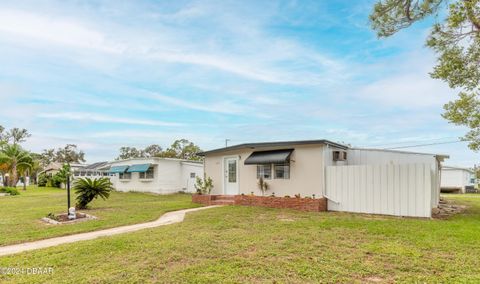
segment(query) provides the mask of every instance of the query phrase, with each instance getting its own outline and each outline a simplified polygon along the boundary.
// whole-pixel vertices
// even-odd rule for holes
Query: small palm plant
[[[264,196],[266,191],[269,189],[269,185],[263,178],[262,176],[258,181],[258,186],[262,193],[262,196]]]
[[[88,204],[96,198],[100,197],[105,201],[109,196],[111,191],[114,190],[113,186],[111,182],[108,178],[98,178],[93,179],[87,178],[83,178],[75,180],[73,188],[77,195],[76,202],[77,200],[76,209],[86,209]]]

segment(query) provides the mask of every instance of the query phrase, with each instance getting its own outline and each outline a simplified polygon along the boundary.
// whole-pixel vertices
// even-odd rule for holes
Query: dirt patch
[[[432,209],[432,218],[439,219],[446,219],[454,215],[462,213],[467,209],[467,206],[463,205],[455,204],[455,202],[451,200],[448,200],[441,198],[439,204],[438,208],[436,208]]]

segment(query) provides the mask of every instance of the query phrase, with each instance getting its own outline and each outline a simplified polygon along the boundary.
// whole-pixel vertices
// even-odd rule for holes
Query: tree
[[[31,167],[33,161],[32,160],[30,153],[24,150],[17,144],[16,145],[8,144],[0,151],[0,164],[4,164],[10,176],[9,181],[9,185],[15,187],[18,181],[18,175],[19,171],[23,171]]]
[[[164,152],[162,153],[161,157],[174,158],[190,160],[199,160],[202,158],[198,156],[197,157],[197,153],[201,152],[201,150],[198,146],[186,139],[178,139],[180,140],[175,140],[171,146]]]
[[[0,147],[1,147],[7,143],[8,141],[7,137],[6,139],[6,134],[4,132],[5,128],[1,125],[0,126]]]
[[[58,172],[56,175],[58,177],[56,177],[60,183],[66,184],[67,183],[67,179],[71,176],[71,168],[69,164],[67,163],[66,162]]]
[[[120,149],[120,153],[116,160],[123,160],[133,158],[147,158],[152,157],[161,156],[162,152],[162,147],[156,144],[153,144],[146,147],[146,148],[142,150],[138,149],[135,147],[121,147]]]
[[[109,196],[111,191],[114,190],[112,184],[108,178],[102,178],[94,179],[86,178],[83,178],[75,180],[73,189],[74,189],[77,195],[77,203],[76,205],[77,209],[86,209],[88,204],[96,198],[100,197],[105,201]]]
[[[84,157],[85,155],[83,151],[77,149],[77,145],[73,144],[68,144],[63,148],[59,148],[55,153],[55,162],[64,163],[78,163],[85,162],[85,158]]]
[[[141,151],[134,147],[121,147],[120,149],[120,153],[116,160],[123,160],[133,158],[142,158],[143,156],[142,151]]]
[[[62,163],[78,163],[85,162],[85,153],[77,148],[77,145],[73,144],[67,144],[65,147],[56,149],[44,149],[42,153],[39,156],[40,163],[43,168],[54,162]]]
[[[437,23],[434,24],[427,40],[426,45],[435,51],[438,57],[436,66],[430,76],[435,79],[440,79],[448,83],[451,88],[460,89],[458,99],[445,105],[443,117],[453,123],[459,125],[467,126],[470,130],[462,139],[470,142],[469,147],[474,150],[480,150],[480,24],[480,0],[458,0],[454,1],[440,0],[384,0],[376,3],[370,17],[371,25],[379,37],[388,37],[418,21],[433,15],[437,18]],[[446,6],[447,14],[446,19],[439,20],[438,15]]]
[[[154,144],[147,146],[143,151],[143,155],[146,157],[155,157],[161,155],[162,151],[163,151],[162,147],[156,144]]]
[[[44,149],[42,153],[40,155],[40,163],[43,168],[47,167],[50,164],[55,161],[56,157],[55,153],[55,149]]]
[[[32,137],[31,136],[26,129],[15,128],[11,128],[6,134],[6,137],[7,141],[12,141],[13,145],[15,145],[26,141],[26,138]]]

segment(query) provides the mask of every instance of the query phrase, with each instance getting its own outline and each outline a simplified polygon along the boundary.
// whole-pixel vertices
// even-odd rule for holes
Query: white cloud
[[[36,116],[42,118],[56,119],[65,120],[90,121],[97,122],[114,123],[123,124],[140,125],[151,126],[160,126],[175,127],[183,125],[179,123],[166,122],[157,120],[145,120],[141,119],[125,118],[121,116],[108,116],[94,113],[74,112],[61,112],[57,113],[41,113]]]
[[[31,38],[37,40],[79,48],[85,48],[94,49],[105,52],[120,53],[122,49],[117,46],[112,45],[108,42],[103,34],[88,27],[83,23],[78,22],[67,19],[63,19],[57,15],[55,16],[49,16],[41,15],[29,12],[14,10],[2,9],[0,12],[0,32],[6,33],[15,36]]]
[[[330,83],[336,79],[343,77],[346,69],[340,60],[334,59],[302,45],[295,41],[273,37],[261,32],[261,26],[253,26],[249,39],[247,46],[242,38],[231,38],[235,43],[230,49],[207,34],[200,41],[192,42],[190,38],[195,36],[192,32],[170,26],[164,25],[158,30],[143,27],[140,29],[122,25],[115,25],[101,26],[93,23],[71,18],[64,18],[60,15],[39,13],[17,10],[5,9],[0,11],[0,32],[7,36],[2,39],[23,43],[29,47],[48,47],[53,44],[63,47],[75,48],[79,51],[95,51],[116,56],[121,54],[122,58],[115,57],[111,60],[123,60],[127,58],[134,58],[169,63],[195,65],[233,74],[251,80],[277,84],[304,85],[316,85],[324,83]],[[237,28],[244,33],[244,28],[238,22],[226,17],[223,26],[233,25],[231,29]],[[75,53],[72,58],[86,63],[90,62],[84,53],[80,59]],[[94,65],[98,59],[95,54],[95,60],[90,64]],[[188,41],[179,38],[189,39]]]

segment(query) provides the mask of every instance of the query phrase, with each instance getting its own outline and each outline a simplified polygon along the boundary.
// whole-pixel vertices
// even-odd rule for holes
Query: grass
[[[56,214],[67,212],[66,195],[66,190],[54,188],[36,188],[30,187],[27,191],[19,190],[20,195],[16,196],[0,197],[0,246],[17,243],[101,229],[155,220],[166,212],[198,206],[192,203],[190,195],[180,194],[165,196],[151,194],[112,192],[108,200],[97,199],[92,202],[89,210],[79,210],[95,216],[100,219],[75,224],[61,225],[47,225],[39,220],[51,212]],[[72,192],[72,205],[76,202]]]
[[[183,223],[106,238],[72,244],[0,258],[0,267],[53,267],[53,275],[0,275],[0,282],[23,283],[39,282],[60,283],[198,283],[224,282],[228,283],[249,282],[258,283],[379,282],[480,283],[480,196],[466,195],[449,197],[470,207],[465,213],[443,220],[429,220],[328,212],[320,213],[308,213],[289,210],[234,206],[211,209],[189,214]]]

